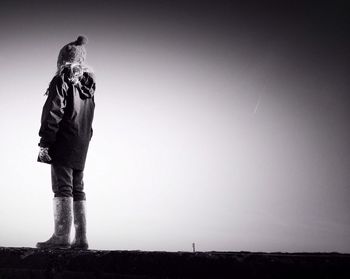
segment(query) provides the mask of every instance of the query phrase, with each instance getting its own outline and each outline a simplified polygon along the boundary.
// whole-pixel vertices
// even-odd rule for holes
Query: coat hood
[[[80,64],[67,64],[62,68],[58,74],[62,76],[64,80],[67,84],[71,84],[79,90],[80,96],[82,99],[91,98],[94,96],[95,89],[96,87],[94,74],[88,69],[90,68],[85,67]]]

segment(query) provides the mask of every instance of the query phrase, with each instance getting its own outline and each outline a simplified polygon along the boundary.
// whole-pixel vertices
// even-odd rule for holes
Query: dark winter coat
[[[83,170],[84,168],[90,140],[92,136],[92,125],[94,114],[95,102],[94,104],[95,81],[93,75],[85,72],[78,85],[74,85],[69,79],[71,71],[67,68],[53,78],[48,89],[48,96],[43,108],[39,136],[41,137],[39,146],[49,148],[49,154],[53,160],[50,163],[63,165],[74,169]]]

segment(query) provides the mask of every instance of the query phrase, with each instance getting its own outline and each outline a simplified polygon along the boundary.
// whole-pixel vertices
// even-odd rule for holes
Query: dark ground
[[[62,250],[42,250],[31,248],[12,248],[0,247],[0,279],[11,278],[121,278],[333,278],[350,278],[350,254],[326,253],[261,253],[239,252],[155,252],[133,251],[110,251],[92,250],[84,251]]]

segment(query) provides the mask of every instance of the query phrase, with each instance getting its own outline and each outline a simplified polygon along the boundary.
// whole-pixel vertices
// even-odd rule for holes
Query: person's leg
[[[51,173],[52,189],[54,193],[54,197],[73,197],[73,169],[71,168],[58,165],[51,165]]]
[[[88,243],[86,235],[86,196],[84,191],[84,187],[83,176],[84,174],[82,170],[73,170],[73,200],[74,198],[73,207],[74,223],[75,231],[75,237],[72,243],[71,248],[76,249],[88,249]]]
[[[73,199],[75,201],[81,201],[86,200],[86,195],[84,191],[84,180],[83,182],[84,172],[81,170],[73,170],[73,176],[72,174],[73,179],[72,183],[73,187],[72,189]]]
[[[51,238],[45,242],[41,242],[37,243],[37,248],[70,248],[70,233],[72,221],[72,204],[73,174],[73,170],[69,168],[55,165],[51,165],[52,189],[54,193],[53,206],[54,204],[54,232]]]

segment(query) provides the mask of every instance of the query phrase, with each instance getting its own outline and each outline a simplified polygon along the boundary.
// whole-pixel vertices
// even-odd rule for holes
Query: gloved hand
[[[49,148],[45,147],[40,147],[39,155],[38,156],[38,160],[41,162],[47,163],[51,161],[52,160],[48,153]]]

